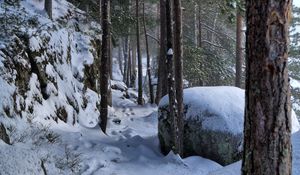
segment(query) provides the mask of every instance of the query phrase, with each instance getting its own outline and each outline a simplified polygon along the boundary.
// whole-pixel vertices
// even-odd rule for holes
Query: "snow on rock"
[[[210,159],[224,165],[231,163],[241,158],[244,118],[244,90],[234,87],[227,87],[201,87],[186,89],[184,91],[185,129],[184,127],[184,152],[185,156],[194,155],[199,155]],[[172,143],[170,138],[171,128],[171,120],[168,114],[168,96],[166,96],[160,101],[159,108],[159,137],[162,151],[166,154],[171,150]],[[292,129],[294,133],[300,129],[299,123],[293,110],[292,112]]]
[[[229,164],[240,159],[241,153],[240,147],[242,142],[243,123],[244,103],[244,91],[241,89],[233,87],[201,87],[197,88],[184,89],[184,98],[185,122],[184,135],[184,156],[199,155],[208,158],[222,164]],[[171,130],[170,126],[171,121],[168,112],[168,97],[164,96],[159,105],[159,136],[161,148],[164,153],[168,153],[170,151],[172,144],[170,136]]]

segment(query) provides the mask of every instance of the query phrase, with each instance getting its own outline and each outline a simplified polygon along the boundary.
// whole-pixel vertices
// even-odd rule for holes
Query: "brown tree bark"
[[[143,103],[143,84],[142,66],[142,62],[140,46],[140,31],[139,8],[139,0],[136,0],[136,33],[137,49],[138,67],[138,97],[137,101],[139,105],[142,105]]]
[[[175,128],[176,134],[176,142],[177,150],[179,155],[183,156],[183,103],[183,62],[182,57],[183,59],[182,36],[182,17],[181,0],[174,0],[173,2],[173,6],[174,28],[174,54],[175,76],[176,95],[177,105],[177,115]]]
[[[166,58],[166,50],[167,52],[166,44],[167,46],[166,37],[166,0],[160,0],[160,49],[158,65],[158,79],[157,86],[156,97],[155,101],[157,105],[162,97],[168,93],[165,84],[167,81],[167,77]]]
[[[147,32],[145,20],[145,3],[143,0],[143,26],[145,37],[146,50],[147,58],[147,67],[148,81],[149,89],[150,103],[153,104],[154,102],[154,98],[153,91],[151,71],[150,58],[149,48]]]
[[[100,83],[101,97],[100,108],[101,106],[100,113],[101,120],[100,125],[100,127],[103,132],[106,133],[106,128],[108,115],[108,111],[109,91],[108,87],[109,81],[109,69],[110,51],[109,52],[110,46],[110,28],[109,13],[109,9],[110,1],[108,0],[102,0],[102,5],[101,3],[102,11],[102,29],[103,33],[102,38],[102,49],[101,62]]]
[[[240,10],[237,9],[236,20],[237,21],[236,24],[236,73],[235,82],[235,86],[241,88],[242,86],[242,70],[243,60],[242,47],[243,49],[242,42],[242,37],[243,33],[242,29],[243,25],[243,18],[241,14]]]
[[[48,15],[51,20],[52,20],[52,0],[45,0],[44,7],[44,8]]]
[[[247,20],[246,45],[246,97],[244,135],[244,149],[242,167],[242,175],[290,175],[292,162],[291,149],[291,115],[290,92],[288,77],[288,42],[289,18],[291,7],[291,0],[281,0],[277,1],[271,0],[248,0],[246,3],[246,16]]]

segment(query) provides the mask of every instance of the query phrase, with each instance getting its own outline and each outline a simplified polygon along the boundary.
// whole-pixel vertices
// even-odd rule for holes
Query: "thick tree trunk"
[[[102,38],[102,46],[101,65],[100,80],[101,98],[100,107],[101,107],[100,111],[101,119],[100,126],[102,130],[105,134],[106,129],[108,114],[108,109],[109,91],[108,87],[109,75],[109,64],[110,56],[109,52],[110,46],[110,31],[109,10],[109,5],[110,1],[108,0],[102,0],[102,5],[101,3],[102,9],[102,29],[103,33]]]
[[[45,0],[44,7],[44,8],[48,15],[51,20],[52,20],[52,0]]]
[[[177,120],[177,126],[175,126],[176,136],[177,153],[183,156],[183,103],[183,64],[182,57],[183,59],[182,44],[182,17],[181,0],[174,0],[173,6],[174,26],[174,54],[175,76],[176,93],[177,107],[177,112],[178,110],[177,118],[174,120]]]
[[[241,88],[242,86],[242,70],[243,60],[242,47],[243,49],[242,42],[242,37],[243,33],[242,32],[243,22],[243,18],[239,10],[237,10],[236,21],[237,19],[236,26],[236,73],[235,82],[235,86]]]
[[[242,170],[242,175],[290,175],[292,162],[291,153],[291,143],[290,139],[291,133],[291,116],[290,91],[288,79],[288,42],[289,18],[291,7],[291,0],[281,0],[277,1],[271,0],[248,0],[246,3],[247,30],[246,37],[246,58],[247,62],[246,67],[246,100],[245,115],[244,138],[244,148]]]
[[[166,58],[166,50],[167,52],[166,44],[167,46],[166,37],[166,0],[160,0],[160,52],[158,66],[158,78],[156,96],[156,104],[158,104],[161,98],[162,97],[168,93],[167,86],[166,88],[165,84],[167,81],[167,77]]]
[[[142,66],[142,62],[140,46],[140,31],[139,8],[139,0],[136,0],[136,31],[137,47],[138,65],[138,97],[137,101],[139,105],[142,105],[143,103],[143,84]]]
[[[145,18],[145,2],[143,2],[143,25],[145,37],[146,50],[147,58],[147,69],[148,79],[149,89],[150,103],[153,104],[154,102],[153,88],[152,83],[151,71],[150,58],[149,47],[148,43],[148,39],[146,27]]]

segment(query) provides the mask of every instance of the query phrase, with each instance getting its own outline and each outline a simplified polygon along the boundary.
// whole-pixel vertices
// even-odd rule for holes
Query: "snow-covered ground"
[[[101,132],[99,127],[91,128],[85,128],[80,125],[72,126],[62,122],[57,123],[49,121],[44,121],[43,126],[50,126],[43,132],[24,135],[24,139],[31,139],[31,143],[16,143],[11,146],[0,142],[0,166],[1,174],[41,174],[45,171],[49,174],[77,174],[126,175],[168,175],[172,174],[189,175],[240,175],[240,162],[224,167],[210,160],[195,156],[182,159],[172,153],[166,156],[160,153],[157,135],[157,108],[151,105],[139,106],[123,101],[122,105],[111,109],[108,125],[107,136]],[[300,132],[293,134],[293,169],[294,175],[300,174]],[[46,134],[52,135],[54,141],[51,144]],[[121,102],[123,99],[117,99]]]
[[[107,134],[103,134],[97,125],[99,113],[97,106],[99,98],[96,92],[84,87],[82,81],[85,66],[92,64],[94,60],[93,54],[91,32],[90,28],[81,24],[77,18],[81,19],[81,12],[64,0],[53,0],[53,19],[69,21],[65,23],[51,22],[43,9],[43,0],[21,0],[22,19],[34,17],[42,26],[40,35],[34,36],[37,31],[24,27],[20,30],[32,35],[30,42],[32,51],[41,49],[41,56],[38,60],[46,61],[45,72],[48,81],[46,91],[49,96],[46,100],[42,96],[38,76],[31,72],[24,97],[17,93],[20,87],[15,81],[17,72],[16,68],[9,69],[3,65],[8,56],[0,51],[0,104],[0,122],[6,126],[11,139],[11,146],[0,140],[0,175],[32,175],[46,174],[50,175],[65,174],[128,175],[140,174],[145,175],[168,175],[172,174],[185,175],[221,175],[226,174],[239,175],[240,163],[235,164],[224,167],[210,160],[197,156],[190,157],[183,159],[171,153],[166,156],[160,153],[157,135],[157,107],[149,105],[139,106],[135,104],[134,99],[136,92],[130,88],[128,92],[132,98],[125,99],[122,92],[118,90],[113,90],[113,107],[108,110],[110,114],[108,124]],[[295,175],[300,173],[296,167],[300,167],[300,132],[293,135],[294,153],[294,163],[293,170]],[[68,115],[66,123],[58,119],[54,120],[48,116],[57,116],[59,107],[65,107],[65,111]],[[115,66],[114,75],[118,81],[123,78]],[[51,39],[43,46],[43,41],[48,35]],[[17,60],[25,64],[29,64],[20,56]],[[55,60],[45,57],[50,54],[55,54]],[[0,49],[7,47],[5,42],[0,42]],[[12,13],[17,12],[16,7],[9,7]],[[79,26],[78,31],[74,30],[74,26]],[[24,106],[26,110],[18,113]],[[0,13],[4,12],[3,8],[0,8]],[[111,84],[121,84],[116,81]],[[29,69],[30,65],[23,66]],[[18,65],[14,62],[13,66]]]

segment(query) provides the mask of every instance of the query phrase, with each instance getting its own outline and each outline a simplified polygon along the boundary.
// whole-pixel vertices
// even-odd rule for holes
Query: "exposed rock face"
[[[0,125],[0,139],[4,141],[5,143],[10,144],[10,140],[6,132],[6,129],[2,123]]]

